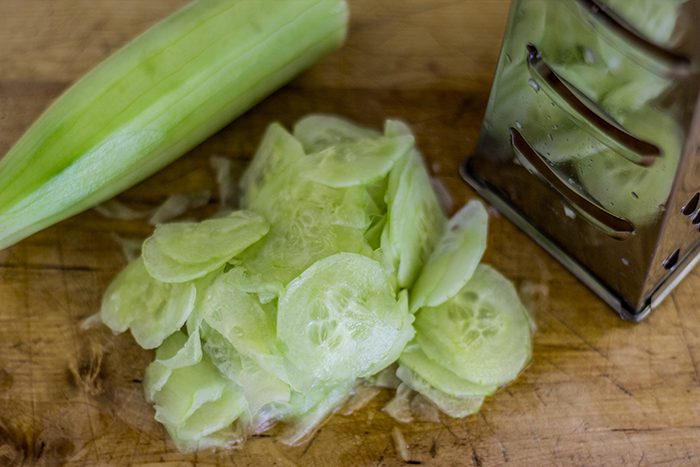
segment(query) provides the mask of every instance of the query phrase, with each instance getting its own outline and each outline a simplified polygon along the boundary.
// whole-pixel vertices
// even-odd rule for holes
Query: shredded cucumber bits
[[[399,396],[385,412],[404,421],[421,416],[411,414],[412,406],[462,418],[479,410],[484,398],[517,376],[531,358],[530,322],[511,283],[488,266],[478,265],[486,247],[488,213],[479,201],[470,202],[449,220],[444,216],[409,127],[400,121],[387,121],[383,134],[335,117],[314,114],[299,121],[292,134],[276,122],[269,127],[240,186],[246,210],[222,212],[203,222],[161,224],[144,244],[142,255],[119,274],[104,295],[101,320],[117,333],[130,330],[141,347],[158,349],[143,378],[144,393],[179,450],[231,446],[278,423],[283,425],[277,440],[290,446],[306,441],[360,384],[399,388]]]

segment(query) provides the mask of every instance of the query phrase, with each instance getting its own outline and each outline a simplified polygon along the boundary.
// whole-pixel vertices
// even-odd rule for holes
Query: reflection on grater
[[[639,321],[653,309],[700,259],[700,73],[700,0],[514,0],[477,151],[463,166],[462,175],[474,188],[536,240],[627,319]]]

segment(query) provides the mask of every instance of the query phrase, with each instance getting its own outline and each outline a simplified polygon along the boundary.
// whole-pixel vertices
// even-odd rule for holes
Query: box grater
[[[514,0],[476,153],[462,166],[462,175],[477,191],[564,264],[624,318],[638,322],[650,313],[700,259],[700,71],[700,0]]]

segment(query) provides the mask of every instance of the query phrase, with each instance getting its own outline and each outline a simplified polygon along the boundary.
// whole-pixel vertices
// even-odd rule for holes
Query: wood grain
[[[433,466],[697,466],[700,462],[700,275],[695,270],[648,320],[635,326],[620,319],[508,221],[493,212],[486,259],[515,281],[538,323],[533,363],[515,383],[488,399],[480,413],[464,420],[399,425],[409,445],[412,463]],[[401,466],[390,432],[398,424],[380,411],[392,395],[386,391],[353,416],[334,416],[309,444],[289,449],[267,436],[252,438],[239,450],[185,455],[177,453],[142,396],[141,377],[153,354],[138,347],[128,335],[115,336],[103,329],[81,330],[80,323],[98,310],[101,294],[125,262],[112,234],[141,239],[151,232],[145,223],[107,220],[90,210],[0,252],[0,466],[183,466]],[[271,119],[289,125],[308,112],[333,112],[376,127],[390,115],[410,122],[432,170],[445,182],[459,206],[474,195],[457,176],[457,166],[475,147],[510,2],[501,0],[349,0],[354,15],[347,45],[171,166],[118,198],[136,208],[158,205],[168,194],[215,186],[208,159],[211,154],[224,154],[245,165]],[[0,154],[4,154],[38,115],[71,83],[144,29],[184,4],[186,0],[1,0],[0,5]],[[215,210],[215,200],[196,214],[203,216]]]

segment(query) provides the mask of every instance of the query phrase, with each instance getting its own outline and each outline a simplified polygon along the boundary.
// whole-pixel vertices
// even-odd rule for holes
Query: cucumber
[[[488,215],[482,203],[478,201],[471,201],[456,214],[449,222],[446,230],[439,243],[428,260],[411,290],[411,312],[416,312],[421,306],[437,306],[456,294],[472,276],[486,248]]]
[[[389,218],[387,225],[388,238],[398,263],[398,285],[403,288],[410,288],[413,284],[443,233],[447,222],[431,184],[425,168],[416,152],[411,152],[404,163],[397,163],[390,174],[387,195]],[[391,251],[382,244],[382,248],[386,252]]]
[[[169,284],[156,280],[149,275],[142,259],[137,259],[128,265],[109,286],[103,298],[100,316],[103,322],[115,332],[123,332],[130,328],[136,341],[144,348],[149,349],[158,347],[169,336],[181,328],[194,308],[197,290],[193,284]]]
[[[279,123],[272,123],[267,129],[259,146],[248,168],[241,179],[240,185],[243,193],[241,205],[245,207],[249,206],[266,183],[276,175],[300,160],[306,155],[300,142],[296,139]]]
[[[374,130],[362,127],[342,118],[330,115],[317,114],[313,114],[303,118],[296,123],[293,130],[294,137],[299,140],[308,154],[318,152],[334,145],[357,141],[362,139],[379,137],[381,134]]]
[[[285,354],[294,365],[324,381],[340,381],[352,377],[367,377],[389,355],[398,339],[405,337],[405,329],[409,314],[397,302],[382,266],[376,261],[360,255],[348,253],[341,253],[318,261],[288,285],[279,300],[277,331]]]
[[[529,319],[512,283],[491,267],[479,264],[471,280],[451,299],[436,307],[425,307],[418,312],[415,323],[417,342],[428,357],[466,380],[485,385],[503,385],[516,378],[531,359],[531,332]]]
[[[244,250],[262,238],[269,231],[270,225],[262,216],[251,211],[236,211],[223,218],[209,219],[199,223],[178,223],[158,225],[153,235],[145,241],[142,256],[147,269],[154,278],[164,282],[184,282],[200,278],[222,266]]]
[[[468,397],[481,397],[491,395],[497,391],[498,386],[477,384],[460,377],[438,363],[428,358],[418,344],[414,342],[406,347],[399,358],[400,365],[406,367],[426,381],[433,387],[453,397],[461,398]]]
[[[406,154],[413,147],[414,139],[411,135],[392,138],[382,137],[370,139],[366,138],[350,143],[340,143],[332,146],[322,151],[309,156],[308,161],[310,168],[305,172],[305,176],[318,183],[335,188],[340,188],[359,185],[367,185],[381,181],[388,174],[395,162]]]
[[[397,371],[397,377],[408,387],[422,395],[435,405],[444,413],[455,418],[464,418],[479,411],[484,399],[483,397],[477,397],[457,398],[436,389],[420,377],[405,367],[400,365]]]

